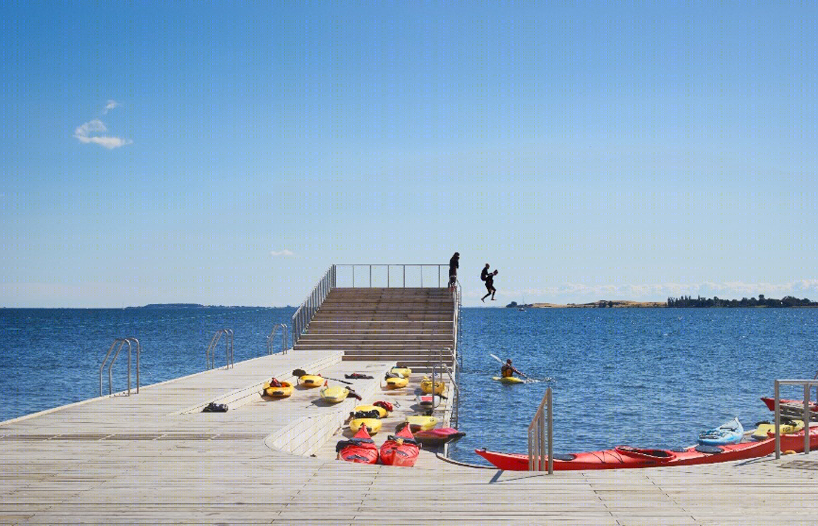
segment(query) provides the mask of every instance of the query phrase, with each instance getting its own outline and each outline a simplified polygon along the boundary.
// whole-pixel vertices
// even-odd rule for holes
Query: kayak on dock
[[[385,389],[397,389],[405,387],[408,385],[408,379],[400,376],[395,376],[391,377],[386,377],[386,384]]]
[[[412,372],[411,368],[398,366],[395,366],[390,369],[390,373],[400,375],[398,376],[409,379]]]
[[[426,410],[434,408],[439,406],[442,401],[442,397],[439,395],[417,395],[417,402],[422,408]]]
[[[366,427],[370,435],[375,435],[382,429],[382,422],[377,416],[373,416],[373,414],[368,412],[355,412],[349,425],[350,429],[354,432],[358,432],[362,427]]]
[[[758,426],[751,434],[751,439],[758,441],[767,439],[775,434],[775,427],[774,423],[763,422],[756,425]],[[782,422],[780,432],[782,434],[791,434],[803,430],[804,426],[804,422],[801,420],[791,420],[786,422]]]
[[[617,469],[708,464],[757,458],[772,454],[775,449],[775,438],[769,438],[762,441],[752,441],[718,446],[698,445],[675,450],[667,449],[644,449],[627,446],[620,446],[610,449],[598,451],[568,454],[555,454],[553,458],[553,467],[555,471]],[[482,448],[474,451],[498,468],[503,470],[524,471],[528,470],[528,455],[523,454],[495,452]],[[788,451],[802,452],[804,444],[804,430],[800,432],[781,436],[781,451]],[[818,447],[818,426],[810,429],[810,448]]]
[[[706,445],[721,445],[737,443],[742,439],[744,432],[743,426],[736,416],[735,418],[718,427],[701,433],[698,439],[699,444]]]
[[[769,409],[769,410],[774,411],[775,409],[775,399],[772,397],[762,397],[761,399]],[[779,399],[780,404],[786,404],[799,405],[803,410],[803,400],[787,399]],[[811,411],[815,412],[818,411],[818,402],[811,402],[809,405]]]
[[[339,441],[336,445],[336,450],[339,459],[355,463],[373,464],[377,462],[379,457],[379,452],[378,448],[374,443],[369,434],[366,426],[362,426],[356,434],[351,439]]]
[[[303,375],[298,378],[299,384],[305,387],[311,388],[323,386],[325,382],[325,378],[319,375]]]
[[[454,428],[446,427],[448,428],[436,428],[424,431],[419,431],[414,435],[416,441],[427,447],[436,447],[459,439],[465,436],[466,432],[461,432]]]
[[[438,421],[436,417],[427,415],[412,415],[406,417],[406,422],[408,422],[412,432],[425,431],[434,428]]]
[[[359,405],[354,408],[352,412],[357,413],[375,411],[378,413],[378,418],[384,418],[388,415],[388,411],[383,407],[379,405],[371,404],[373,405]]]
[[[419,447],[410,429],[410,425],[405,425],[394,435],[390,435],[387,440],[380,448],[380,455],[381,463],[387,465],[410,467],[414,466],[419,454]]]
[[[427,377],[424,377],[421,382],[420,385],[422,392],[426,394],[431,394],[433,390],[435,394],[443,394],[446,389],[446,384],[441,380],[434,380],[434,390],[433,388],[431,379]]]
[[[272,380],[263,384],[262,390],[264,395],[276,399],[285,398],[291,396],[293,392],[293,385],[288,382],[280,382],[273,378]]]
[[[329,386],[326,380],[324,386],[320,391],[320,395],[323,400],[329,403],[334,404],[339,403],[346,399],[350,392],[350,391],[347,387],[337,386]]]

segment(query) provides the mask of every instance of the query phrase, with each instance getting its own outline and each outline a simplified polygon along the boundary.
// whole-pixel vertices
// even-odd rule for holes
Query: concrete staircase
[[[445,363],[451,367],[454,365],[449,354],[439,352],[445,348],[454,349],[454,295],[446,288],[333,288],[308,325],[306,333],[302,335],[293,350],[344,350],[343,360],[380,361],[395,361],[422,372],[428,371],[433,363]]]

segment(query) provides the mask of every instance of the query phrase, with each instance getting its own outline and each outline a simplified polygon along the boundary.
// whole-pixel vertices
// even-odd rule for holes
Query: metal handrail
[[[528,471],[544,471],[546,468],[546,456],[547,458],[547,470],[548,474],[553,474],[553,421],[552,398],[552,389],[548,387],[531,423],[528,428]],[[546,414],[542,413],[546,408]],[[547,425],[547,435],[546,432],[546,423]]]
[[[437,288],[441,288],[441,269],[444,268],[448,271],[448,264],[413,264],[397,263],[393,264],[389,263],[374,264],[362,263],[348,263],[346,264],[337,264],[333,267],[350,267],[352,271],[352,288],[356,288],[355,275],[355,271],[356,267],[367,267],[369,279],[367,287],[372,288],[372,271],[373,267],[386,267],[387,273],[386,288],[392,288],[391,277],[391,267],[400,267],[402,274],[402,281],[400,287],[405,289],[406,285],[406,267],[420,267],[420,287],[424,288],[423,279],[423,269],[429,267],[437,267]],[[445,278],[448,283],[448,273]]]
[[[109,395],[113,394],[112,383],[112,369],[117,359],[120,352],[127,342],[128,348],[128,370],[127,383],[128,385],[127,392],[130,397],[131,391],[131,366],[132,344],[135,344],[136,352],[136,393],[139,394],[140,384],[140,365],[141,345],[138,339],[134,337],[116,338],[113,342],[105,356],[100,367],[99,375],[100,395],[102,397],[102,374],[105,366],[115,346],[119,343],[119,346],[109,364],[108,370],[109,382]]]
[[[450,347],[438,349],[438,363],[430,363],[432,387],[435,385],[437,375],[436,371],[439,366],[448,376],[453,389],[451,409],[450,425],[457,428],[458,420],[458,408],[460,391],[456,378],[456,373],[449,367],[444,359],[444,352],[448,351],[453,364],[457,365],[457,358],[454,352]],[[443,450],[448,453],[448,446]],[[434,407],[434,396],[432,396],[432,402]],[[442,374],[440,376],[442,380]]]
[[[329,293],[336,285],[336,265],[332,265],[326,272],[310,294],[292,316],[292,342],[294,346],[307,328],[313,316],[326,298]]]
[[[281,353],[286,354],[288,349],[287,342],[289,338],[288,331],[288,326],[282,323],[274,325],[271,332],[267,337],[267,354],[273,354],[273,341],[274,337],[278,330],[278,328],[282,328],[282,344]]]
[[[367,287],[372,288],[372,267],[387,267],[387,273],[386,288],[392,288],[391,275],[391,267],[400,267],[402,271],[402,280],[401,287],[406,288],[406,267],[420,267],[420,287],[424,287],[423,278],[423,269],[427,267],[437,267],[437,287],[441,288],[441,269],[448,269],[447,264],[364,264],[332,264],[309,295],[292,316],[292,342],[294,346],[307,329],[310,322],[332,289],[337,287],[337,273],[339,267],[350,267],[352,271],[352,288],[356,288],[355,277],[355,267],[367,267],[369,279]]]
[[[206,350],[207,369],[215,368],[215,349],[223,334],[225,337],[226,369],[234,367],[233,358],[233,330],[225,328],[216,331],[209,344]]]
[[[775,425],[775,458],[780,459],[780,428],[781,424],[780,401],[780,385],[799,385],[803,386],[803,403],[804,441],[804,454],[810,453],[810,418],[811,414],[810,407],[810,392],[812,387],[818,387],[818,380],[775,380],[774,385],[774,403]]]

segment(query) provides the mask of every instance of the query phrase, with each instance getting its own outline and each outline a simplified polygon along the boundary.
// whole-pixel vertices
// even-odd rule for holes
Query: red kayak
[[[387,440],[381,447],[380,452],[381,463],[387,465],[410,467],[414,466],[419,454],[419,448],[410,429],[409,425],[403,427],[394,435],[390,435]]]
[[[769,410],[774,411],[775,409],[775,399],[772,397],[762,397],[761,399],[769,409]],[[785,399],[780,399],[780,403],[785,404],[799,404],[803,410],[803,400]],[[810,405],[810,411],[818,411],[818,403],[812,402]]]
[[[442,445],[448,442],[456,440],[465,436],[465,433],[449,427],[447,428],[439,428],[423,431],[419,431],[414,435],[416,441],[427,447],[434,447]]]
[[[366,425],[361,425],[360,429],[351,439],[339,441],[336,446],[336,451],[340,459],[351,462],[369,464],[375,464],[378,460],[379,454],[378,449],[368,433]]]
[[[612,449],[563,455],[554,454],[553,467],[554,471],[638,468],[705,464],[759,458],[773,453],[775,449],[774,437],[766,440],[716,446],[691,446],[677,451],[661,449],[643,449],[626,446],[618,446]],[[478,448],[475,452],[500,469],[518,471],[528,471],[528,455],[496,452]],[[797,452],[803,451],[804,436],[803,432],[781,436],[781,451],[791,450]],[[810,429],[810,448],[818,447],[818,426]]]

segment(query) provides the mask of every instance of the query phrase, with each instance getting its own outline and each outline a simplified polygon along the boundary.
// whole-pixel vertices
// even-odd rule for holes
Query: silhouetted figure
[[[518,370],[512,366],[512,360],[508,358],[506,363],[502,365],[501,369],[501,373],[502,377],[512,377],[514,373],[521,374]]]
[[[491,300],[495,300],[494,296],[496,292],[493,282],[494,277],[499,273],[496,269],[492,273],[488,273],[485,282],[486,288],[488,293],[480,299],[484,302],[485,298],[491,295]]]
[[[452,289],[456,286],[457,276],[457,271],[459,267],[459,252],[455,252],[450,260],[449,265],[449,288]]]

